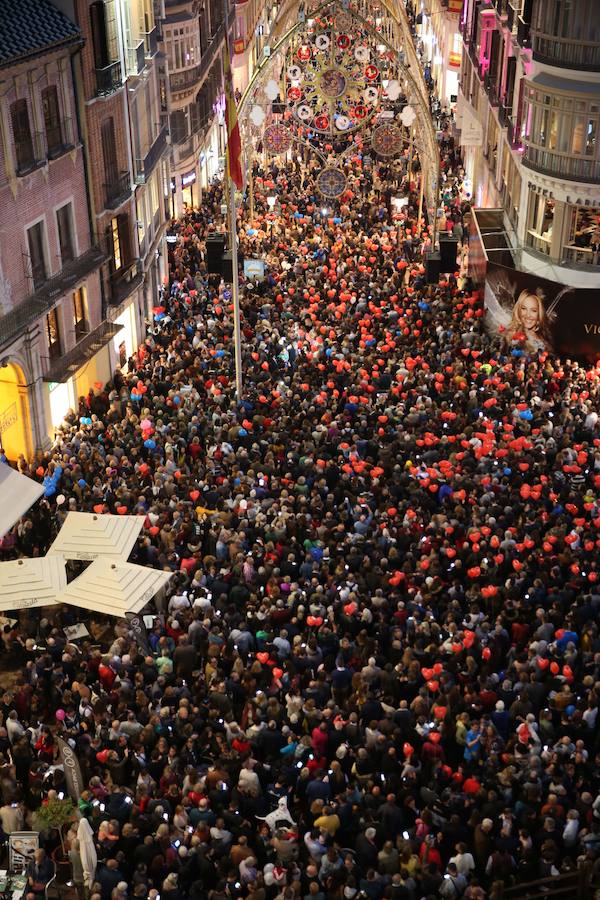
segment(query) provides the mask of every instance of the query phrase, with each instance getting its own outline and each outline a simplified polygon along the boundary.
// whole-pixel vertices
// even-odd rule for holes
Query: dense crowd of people
[[[429,238],[417,220],[418,186],[406,163],[370,163],[360,151],[346,162],[347,191],[324,211],[310,162],[254,164],[255,217],[240,219],[240,250],[267,263],[265,281],[242,284],[244,399],[235,402],[232,303],[228,286],[206,273],[205,237],[222,228],[220,184],[175,225],[170,275],[148,335],[126,370],[68,414],[53,449],[18,467],[45,484],[46,497],[16,529],[3,555],[42,553],[70,509],[142,515],[145,526],[131,560],[173,572],[170,588],[151,605],[150,653],[140,652],[126,623],[90,617],[90,639],[68,642],[62,629],[80,618],[76,608],[48,609],[44,619],[28,616],[4,629],[3,648],[20,675],[1,701],[3,833],[21,830],[67,791],[55,748],[59,735],[77,752],[86,785],[77,810],[92,826],[99,861],[95,874],[85,887],[75,824],[65,837],[76,885],[94,900],[140,897],[275,900],[490,898],[495,882],[510,884],[581,869],[591,884],[599,873],[600,803],[598,705],[600,693],[599,593],[600,436],[596,422],[600,369],[530,349],[517,332],[507,344],[485,337],[481,299],[463,273],[427,285],[420,252]],[[469,202],[461,193],[460,161],[449,139],[443,144],[444,214],[439,223],[462,238]],[[41,831],[49,855],[60,845],[55,830]],[[398,213],[389,201],[399,188],[409,201]],[[31,897],[44,886],[35,871],[30,878]],[[265,198],[275,192],[279,204],[271,211]]]

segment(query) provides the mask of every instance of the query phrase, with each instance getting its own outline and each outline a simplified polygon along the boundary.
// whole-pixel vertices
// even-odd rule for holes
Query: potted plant
[[[73,822],[76,816],[76,806],[70,798],[51,797],[43,803],[35,813],[34,824],[37,831],[57,832],[60,842],[51,855],[56,868],[57,881],[64,884],[70,877],[70,864],[64,841],[64,830],[66,826]]]

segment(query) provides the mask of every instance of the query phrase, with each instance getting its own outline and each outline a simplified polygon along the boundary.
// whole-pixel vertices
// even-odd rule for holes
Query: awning
[[[58,556],[53,557],[29,558],[0,563],[0,610],[5,611],[16,610],[55,604],[57,595],[66,589],[67,583],[64,560]]]
[[[42,495],[44,491],[43,486],[37,482],[17,472],[4,463],[0,463],[0,538],[4,536],[12,527]]]
[[[93,560],[100,558],[127,559],[143,526],[144,518],[140,516],[122,516],[77,512],[69,512],[59,533],[48,551],[48,555],[60,554],[64,559]]]
[[[57,597],[58,603],[65,603],[95,612],[122,618],[129,612],[138,613],[170,579],[173,573],[140,566],[116,560],[97,559]]]

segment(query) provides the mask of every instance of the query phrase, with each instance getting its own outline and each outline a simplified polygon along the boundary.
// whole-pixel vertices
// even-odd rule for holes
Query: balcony
[[[96,94],[99,96],[107,95],[114,92],[122,86],[122,75],[121,64],[118,60],[103,68],[95,69],[96,81]]]
[[[135,259],[130,263],[111,275],[109,279],[108,290],[108,301],[111,306],[117,307],[141,285],[144,277],[142,263],[141,259]]]
[[[572,244],[563,246],[563,258],[560,264],[568,267],[587,270],[591,266],[600,267],[600,260],[597,254],[589,247],[579,247]]]
[[[170,73],[169,78],[171,93],[179,93],[193,89],[202,79],[208,71],[216,57],[224,39],[226,27],[231,30],[235,22],[235,8],[233,8],[227,20],[220,23],[202,56],[199,64],[191,68],[176,72]]]
[[[166,127],[162,127],[159,132],[148,152],[144,158],[135,160],[135,168],[136,174],[135,179],[137,184],[143,184],[147,182],[151,175],[156,165],[165,152],[167,145],[167,136],[168,132]]]
[[[78,371],[84,364],[95,356],[124,326],[119,324],[104,321],[97,328],[90,332],[69,351],[65,354],[52,361],[43,378],[44,382],[64,383]]]
[[[491,105],[496,107],[500,104],[496,81],[491,74],[487,73],[483,78],[484,88],[488,96]]]
[[[498,117],[500,126],[504,128],[508,127],[509,123],[512,113],[512,107],[507,107],[503,101],[500,101],[498,105]]]
[[[74,124],[71,118],[64,118],[64,119],[46,127],[47,157],[51,160],[56,159],[73,148],[77,142],[75,131]]]
[[[588,43],[568,38],[560,38],[538,32],[532,31],[531,45],[534,59],[539,62],[554,66],[585,71],[600,71],[600,43]]]
[[[148,59],[152,57],[158,52],[158,29],[156,25],[151,31],[143,33],[145,55]]]
[[[595,183],[600,182],[600,160],[571,155],[543,149],[526,144],[523,156],[523,164],[534,171],[556,177],[586,183]]]
[[[104,183],[105,197],[105,204],[107,209],[112,210],[116,209],[130,196],[132,188],[130,175],[129,171],[123,171],[114,175],[108,182]]]
[[[516,121],[514,117],[509,116],[508,121],[508,140],[510,145],[513,150],[522,150],[521,124]]]
[[[514,29],[515,21],[516,17],[515,10],[512,4],[509,2],[506,13],[507,18],[506,23],[508,30],[512,33]]]
[[[169,80],[171,92],[176,93],[187,91],[193,89],[198,83],[202,77],[203,69],[200,64],[190,68],[177,72],[169,73]],[[210,46],[206,52],[210,53]]]
[[[526,49],[530,48],[531,41],[530,40],[530,23],[525,21],[520,15],[517,21],[517,42],[521,48]]]
[[[80,282],[99,267],[107,259],[98,247],[92,247],[76,258],[65,265],[62,270],[48,279],[40,286],[31,291],[29,296],[15,308],[0,318],[0,346],[6,344],[21,333],[36,320],[49,311],[61,295],[70,291]]]
[[[46,150],[44,136],[41,132],[32,132],[22,140],[15,143],[16,165],[16,174],[20,177],[26,175],[45,164],[46,160]]]
[[[140,40],[134,47],[129,47],[127,50],[127,73],[131,76],[136,76],[141,74],[145,67],[146,54],[144,41]]]

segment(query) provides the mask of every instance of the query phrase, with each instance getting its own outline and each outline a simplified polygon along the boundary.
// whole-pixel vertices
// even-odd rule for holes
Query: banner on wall
[[[502,336],[509,342],[514,341],[531,351],[548,350],[565,356],[578,357],[591,361],[600,360],[600,290],[574,288],[488,260],[485,281],[486,326],[489,333]]]

